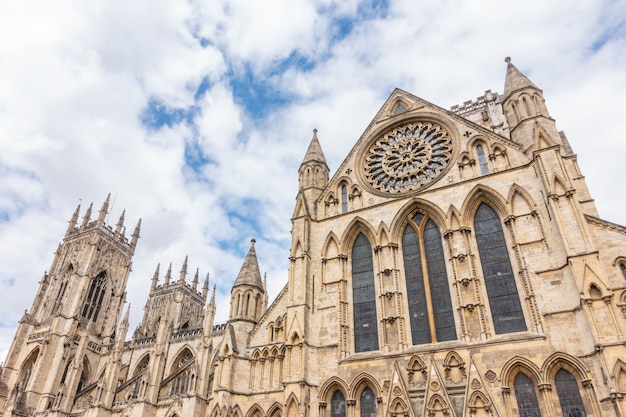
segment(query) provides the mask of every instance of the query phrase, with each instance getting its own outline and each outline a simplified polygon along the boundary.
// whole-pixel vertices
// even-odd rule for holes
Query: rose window
[[[371,145],[365,158],[364,171],[365,177],[374,188],[381,191],[392,193],[398,193],[417,190],[430,183],[444,171],[450,161],[452,153],[452,145],[450,137],[445,129],[437,124],[429,122],[417,122],[394,128],[383,135]]]

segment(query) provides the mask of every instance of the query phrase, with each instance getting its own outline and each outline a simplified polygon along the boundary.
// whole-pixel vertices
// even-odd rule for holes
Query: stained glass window
[[[490,305],[492,318],[496,334],[508,333],[527,330],[519,298],[515,279],[511,265],[500,219],[492,208],[483,203],[479,207],[475,215],[474,226],[483,274]]]
[[[456,332],[441,236],[438,228],[433,221],[418,213],[413,217],[412,222],[405,229],[402,240],[408,303],[413,344],[419,344],[456,339]],[[434,325],[434,332],[430,325]],[[432,321],[430,315],[432,311]]]
[[[476,147],[476,151],[478,158],[480,169],[482,175],[485,175],[489,173],[488,168],[486,157],[484,151],[484,149],[482,145],[477,145]]]
[[[90,319],[95,322],[100,311],[106,288],[106,272],[102,272],[93,279],[92,278],[81,316],[89,320]]]
[[[538,403],[534,385],[531,379],[523,373],[519,373],[515,378],[514,383],[514,389],[518,407],[519,417],[541,417],[541,414]]]
[[[374,281],[372,250],[371,246],[367,238],[362,233],[357,237],[352,250],[352,280],[355,346],[355,352],[378,350],[378,345],[377,317],[376,306],[376,295]]]
[[[333,393],[331,400],[331,417],[346,417],[345,406],[345,397],[341,391],[338,390]]]
[[[582,399],[579,392],[578,385],[573,375],[564,369],[560,369],[555,376],[555,385],[561,408],[564,417],[585,417],[586,415]]]
[[[361,394],[360,404],[360,417],[376,417],[376,400],[373,391],[368,387],[363,390]]]

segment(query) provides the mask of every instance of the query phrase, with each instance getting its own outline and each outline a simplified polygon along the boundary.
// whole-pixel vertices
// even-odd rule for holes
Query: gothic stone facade
[[[128,316],[122,309],[131,260],[139,235],[139,224],[129,241],[123,234],[123,217],[115,228],[105,224],[108,198],[95,221],[89,210],[79,225],[78,209],[28,312],[23,317],[1,373],[0,406],[5,416],[311,417],[488,416],[624,416],[626,383],[626,228],[600,219],[568,141],[549,115],[541,90],[508,61],[503,95],[489,91],[479,99],[445,110],[399,89],[392,93],[332,178],[315,131],[302,163],[294,212],[288,282],[270,305],[253,243],[233,286],[229,322],[216,326],[214,292],[207,305],[208,281],[198,290],[198,273],[188,282],[186,261],[175,280],[169,267],[162,282],[159,271],[155,273],[142,321],[127,342]]]

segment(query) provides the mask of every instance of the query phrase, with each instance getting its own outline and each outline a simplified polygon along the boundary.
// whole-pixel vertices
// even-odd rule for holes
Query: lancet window
[[[586,414],[581,396],[579,390],[577,382],[572,374],[565,369],[561,369],[556,373],[555,380],[555,385],[563,416],[574,417],[585,417]]]
[[[485,175],[489,173],[488,168],[487,160],[485,154],[484,149],[482,145],[477,145],[476,148],[476,153],[478,158],[480,170],[482,175]]]
[[[453,340],[457,338],[444,254],[440,232],[434,221],[427,216],[418,213],[410,220],[403,233],[402,242],[411,330],[413,344],[421,344],[449,340]]]
[[[514,383],[514,389],[518,407],[518,412],[520,417],[541,417],[541,414],[534,385],[531,379],[526,375],[520,372],[515,378]]]
[[[345,398],[343,394],[340,390],[336,390],[333,394],[331,398],[331,417],[346,417],[346,405]]]
[[[368,386],[361,392],[359,407],[360,405],[360,417],[376,417],[376,399],[372,390]]]
[[[508,333],[527,330],[514,276],[500,219],[494,210],[483,202],[476,212],[474,222],[475,234],[479,252],[483,275],[489,301],[494,328],[496,334]]]
[[[106,272],[101,272],[91,281],[81,315],[88,320],[90,319],[94,322],[96,321],[101,308],[106,288]]]
[[[379,348],[378,339],[376,297],[374,278],[372,250],[371,246],[367,238],[361,232],[355,242],[352,249],[352,284],[354,327],[355,351],[359,352],[376,350]]]

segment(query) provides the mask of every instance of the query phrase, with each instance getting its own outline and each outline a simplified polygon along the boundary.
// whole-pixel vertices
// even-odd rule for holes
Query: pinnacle
[[[526,88],[532,88],[538,90],[540,89],[518,69],[512,63],[510,57],[506,57],[505,61],[507,64],[507,70],[505,79],[505,83],[503,95],[505,99],[509,97],[509,95],[518,90]]]
[[[326,165],[326,160],[317,136],[317,129],[314,129],[312,138],[309,146],[302,163],[303,164],[310,162],[314,162],[321,163]]]
[[[256,240],[252,239],[249,251],[243,263],[242,267],[234,284],[233,288],[240,285],[248,285],[257,287],[263,291],[263,285],[255,249],[255,244]]]

